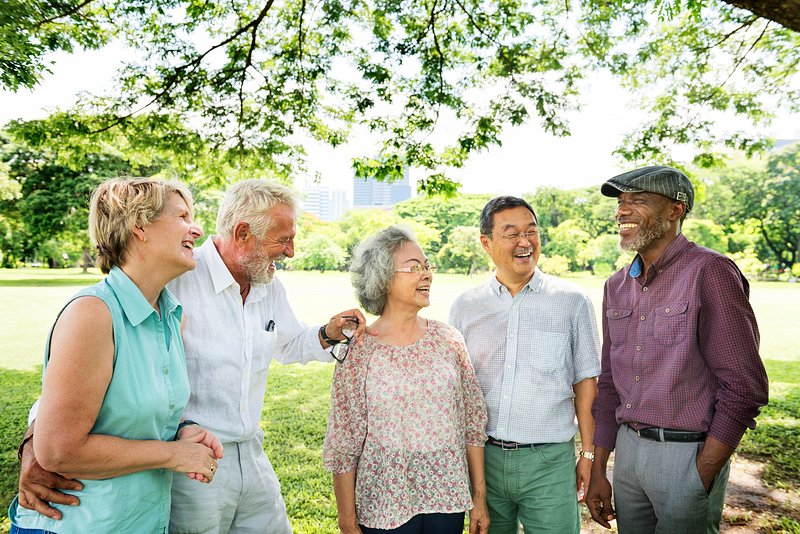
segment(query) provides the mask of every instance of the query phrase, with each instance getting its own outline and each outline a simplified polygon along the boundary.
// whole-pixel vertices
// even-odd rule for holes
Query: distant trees
[[[204,152],[194,159],[170,151],[170,139],[184,132],[184,141],[202,152],[206,145],[176,123],[145,117],[128,124],[128,134],[121,131],[78,144],[75,137],[58,146],[40,139],[55,137],[64,117],[58,114],[45,120],[11,124],[0,138],[0,265],[10,267],[35,260],[53,266],[76,265],[89,244],[86,226],[89,193],[101,180],[120,175],[151,175],[166,167],[189,182],[194,194],[196,216],[208,234],[213,233],[217,207],[224,189],[217,173],[225,174],[226,162]],[[800,143],[770,153],[770,157],[702,171],[693,169],[688,173],[695,178],[698,199],[682,230],[690,240],[730,255],[751,274],[780,273],[800,269]],[[475,273],[492,267],[479,242],[479,213],[491,195],[459,194],[449,197],[444,195],[422,196],[397,204],[393,210],[350,210],[341,221],[324,222],[306,214],[298,220],[297,255],[285,264],[292,269],[345,270],[356,245],[371,233],[395,223],[411,227],[428,256],[447,272]],[[618,250],[614,217],[615,199],[602,196],[597,186],[572,190],[543,187],[523,196],[534,206],[539,222],[544,266],[554,273],[586,270],[606,276],[631,258]],[[154,143],[146,151],[138,131],[143,129]]]

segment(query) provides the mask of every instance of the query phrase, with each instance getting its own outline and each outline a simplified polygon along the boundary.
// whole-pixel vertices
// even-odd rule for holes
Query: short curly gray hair
[[[394,256],[401,246],[407,242],[418,243],[410,229],[399,226],[391,226],[366,239],[359,244],[354,253],[350,268],[351,281],[360,305],[369,313],[376,316],[382,314],[385,306],[390,284],[395,275]]]

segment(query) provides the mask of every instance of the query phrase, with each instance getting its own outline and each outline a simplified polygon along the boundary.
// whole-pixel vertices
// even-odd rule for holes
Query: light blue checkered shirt
[[[463,334],[488,407],[487,434],[496,438],[521,443],[563,443],[575,436],[577,429],[575,414],[573,385],[585,379],[598,376],[600,372],[599,340],[592,303],[577,285],[545,274],[537,268],[529,283],[513,297],[494,275],[486,284],[468,290],[456,299],[450,311],[450,323]]]

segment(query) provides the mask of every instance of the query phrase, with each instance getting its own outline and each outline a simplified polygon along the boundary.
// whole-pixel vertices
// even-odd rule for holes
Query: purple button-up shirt
[[[683,235],[679,235],[645,273],[636,273],[642,262],[638,256],[632,265],[615,273],[605,284],[603,303],[603,329],[602,370],[593,409],[596,424],[594,443],[613,451],[619,424],[628,423],[637,428],[651,426],[707,433],[730,447],[736,447],[747,428],[755,428],[754,419],[768,400],[768,380],[758,351],[759,331],[749,300],[749,284],[734,263],[726,257],[688,241]]]

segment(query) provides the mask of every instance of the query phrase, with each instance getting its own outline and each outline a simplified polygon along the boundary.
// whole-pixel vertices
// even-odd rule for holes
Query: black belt
[[[486,436],[488,437],[487,443],[501,448],[504,450],[516,450],[522,448],[530,448],[535,446],[538,444],[522,444],[511,441],[507,441],[494,438],[490,436]]]
[[[648,440],[662,442],[701,442],[706,440],[706,433],[702,432],[698,432],[677,430],[665,429],[657,427],[648,427],[637,430],[631,427],[640,437]]]

